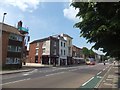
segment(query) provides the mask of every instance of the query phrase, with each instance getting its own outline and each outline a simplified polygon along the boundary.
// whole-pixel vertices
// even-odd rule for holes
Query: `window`
[[[21,52],[22,50],[22,48],[20,47],[18,47],[18,52]]]
[[[69,47],[68,47],[68,52],[69,56],[71,52],[71,48]]]
[[[65,54],[65,49],[64,51],[64,56]]]
[[[22,48],[21,50],[21,47],[16,47],[16,51],[19,52],[21,52]]]
[[[38,41],[36,46],[40,46],[39,45]]]
[[[20,59],[18,58],[14,58],[14,64],[19,64],[20,63]]]
[[[45,53],[45,48],[44,49],[43,47],[42,52]]]
[[[6,64],[13,64],[14,62],[13,58],[6,58]]]
[[[6,64],[20,64],[20,58],[12,58],[8,57],[7,59],[6,57]]]
[[[8,47],[8,51],[15,52],[21,52],[22,50],[22,48],[21,47],[13,46],[9,45]]]
[[[8,47],[8,51],[16,52],[16,46],[13,46],[9,45]]]
[[[56,46],[56,42],[54,42],[54,46]]]
[[[43,47],[46,46],[46,42],[44,42],[43,45]]]
[[[77,56],[76,52],[75,51],[75,56]]]
[[[38,63],[38,56],[35,56],[35,63]]]
[[[69,39],[69,44],[70,46],[71,42]]]
[[[64,46],[65,48],[65,44],[64,42]]]
[[[63,52],[61,48],[61,56]]]
[[[36,55],[38,55],[38,49],[36,49]]]
[[[54,55],[56,55],[56,49],[54,49],[53,54]]]
[[[22,36],[18,36],[18,41],[22,41]]]
[[[9,44],[8,49],[9,52],[11,50],[11,46]]]
[[[61,43],[61,48],[62,46],[62,41]]]
[[[9,39],[15,40],[22,41],[22,36],[10,33],[12,34],[9,35]]]

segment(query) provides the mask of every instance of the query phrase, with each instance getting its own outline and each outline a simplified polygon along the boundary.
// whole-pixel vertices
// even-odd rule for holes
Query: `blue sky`
[[[0,1],[0,19],[2,22],[2,17],[4,12],[8,13],[7,14],[5,17],[5,23],[6,23],[13,26],[17,26],[17,22],[21,20],[22,22],[23,20],[23,26],[29,28],[30,42],[34,40],[46,37],[51,35],[64,33],[70,35],[72,38],[73,36],[73,44],[77,46],[83,48],[81,47],[86,47],[90,49],[93,44],[87,43],[85,42],[87,42],[84,38],[80,37],[80,30],[75,28],[73,28],[73,26],[76,22],[80,21],[79,19],[75,17],[75,16],[78,11],[79,10],[76,10],[72,7],[70,7],[70,0],[67,0],[63,2],[49,2],[44,0],[40,1],[42,0],[3,0],[5,1]],[[96,51],[96,52],[101,54],[101,52],[100,51]],[[56,0],[52,0],[54,1]]]

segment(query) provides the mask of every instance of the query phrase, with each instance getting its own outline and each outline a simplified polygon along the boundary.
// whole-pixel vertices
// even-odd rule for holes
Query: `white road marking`
[[[46,75],[44,76],[49,76],[56,75],[64,73],[65,72],[57,72],[59,73],[55,73]]]
[[[103,78],[101,76],[97,76],[97,78]]]
[[[29,79],[24,79],[16,81],[5,83],[1,85],[3,85],[15,83],[27,80],[30,80],[32,78],[27,78]]]
[[[29,74],[34,73],[38,71],[38,69],[34,69],[33,71],[25,73],[24,72],[23,76],[31,75]]]
[[[22,75],[25,76],[29,75],[29,73],[28,73],[24,74]]]
[[[83,84],[81,85],[84,86],[85,85],[93,79],[94,77],[90,78],[89,80]]]
[[[101,74],[102,72],[101,70],[98,74],[97,72],[97,75]]]
[[[95,87],[95,88],[99,88],[98,87],[102,81],[104,82],[106,82],[102,80],[106,78],[105,77],[108,73],[112,67],[110,67],[108,71],[107,71],[103,77]],[[104,68],[103,71],[105,70]]]
[[[104,68],[103,71],[105,70]]]
[[[79,69],[71,69],[73,70],[68,70],[70,71],[74,71]]]

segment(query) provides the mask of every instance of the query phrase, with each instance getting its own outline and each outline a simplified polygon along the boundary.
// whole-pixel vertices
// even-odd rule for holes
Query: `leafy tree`
[[[90,57],[89,56],[89,50],[85,47],[82,48],[82,53],[84,54],[84,58]]]
[[[91,48],[89,51],[89,57],[95,58],[95,53]]]
[[[74,7],[79,9],[79,11],[77,15],[75,15],[83,20],[79,22],[73,26],[80,29],[80,33],[82,37],[86,38],[90,43],[95,43],[93,47],[94,48],[97,50],[100,48],[103,48],[103,52],[106,52],[106,55],[111,55],[109,56],[115,57],[120,59],[120,2],[73,2],[71,5]]]

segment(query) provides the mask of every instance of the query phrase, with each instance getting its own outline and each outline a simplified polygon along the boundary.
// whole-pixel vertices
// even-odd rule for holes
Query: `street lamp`
[[[0,37],[1,37],[2,37],[2,33],[3,25],[5,17],[5,15],[8,13],[4,13],[3,16],[3,18],[0,29]],[[3,39],[1,38],[0,39]]]
[[[4,20],[5,16],[7,13],[4,13],[3,16],[2,24],[3,22],[4,24]]]
[[[0,63],[1,63],[0,67],[2,67],[2,42],[1,44],[2,40],[2,32],[4,20],[5,16],[7,13],[5,13],[3,14],[3,18],[0,28],[0,60],[1,58]]]

